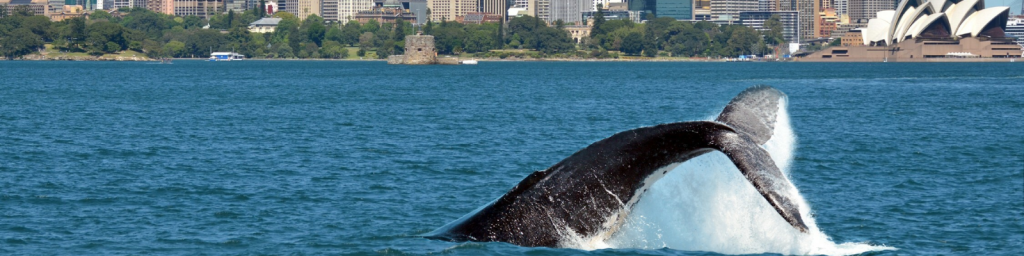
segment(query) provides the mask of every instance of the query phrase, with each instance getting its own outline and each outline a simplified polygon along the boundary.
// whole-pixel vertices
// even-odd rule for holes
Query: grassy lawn
[[[60,56],[77,57],[93,57],[85,52],[62,52],[51,44],[45,44],[45,49],[44,51],[45,55],[52,57]],[[113,54],[104,54],[103,57],[112,58],[122,57],[123,58],[128,58],[135,57],[144,58],[147,56],[143,53],[138,52],[131,50],[126,50]]]
[[[357,53],[359,49],[358,47],[344,47],[349,51],[349,55],[346,59],[352,60],[369,59],[377,59],[377,56],[376,51],[367,51],[364,57],[361,57],[357,55]]]

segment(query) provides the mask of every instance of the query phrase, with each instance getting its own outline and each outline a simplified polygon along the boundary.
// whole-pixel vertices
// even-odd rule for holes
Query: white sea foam
[[[567,245],[581,249],[626,248],[656,249],[667,248],[682,250],[709,251],[730,254],[760,253],[845,255],[881,250],[892,250],[896,248],[859,243],[848,243],[836,244],[818,228],[814,219],[810,214],[811,208],[798,191],[794,192],[802,217],[809,229],[809,233],[801,233],[788,224],[769,204],[740,173],[732,162],[722,153],[715,151],[684,163],[654,184],[633,209],[621,228],[609,237],[584,238],[571,235]],[[772,139],[765,146],[780,169],[789,176],[789,169],[796,143],[796,138],[790,126],[788,114],[783,101]]]

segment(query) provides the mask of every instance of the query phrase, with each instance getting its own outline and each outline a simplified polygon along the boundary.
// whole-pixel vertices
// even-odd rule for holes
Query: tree
[[[266,5],[265,0],[259,0],[259,4],[254,7],[257,8],[256,15],[258,18],[262,18],[266,16]]]
[[[163,51],[167,56],[176,57],[186,57],[185,48],[185,44],[182,42],[173,40],[163,45]]]
[[[225,36],[218,31],[202,29],[203,30],[196,30],[190,35],[186,37],[185,46],[186,53],[193,56],[206,57],[210,55],[212,51],[225,50],[224,47],[227,43]]]
[[[295,56],[293,52],[293,48],[286,44],[281,44],[278,48],[276,52],[278,58],[294,58]]]
[[[622,39],[622,44],[619,50],[628,55],[638,55],[643,49],[643,41],[641,33],[633,31],[627,36]]]
[[[110,53],[115,53],[122,50],[122,46],[114,42],[107,42],[105,46],[105,47],[104,51]]]
[[[88,34],[85,39],[88,49],[96,54],[96,53],[107,52],[114,52],[110,50],[115,48],[119,50],[127,45],[122,34],[124,28],[117,24],[110,22],[97,22],[87,27],[87,32]],[[108,41],[118,45],[120,47],[111,47],[107,45]]]
[[[397,42],[398,41],[404,41],[406,34],[406,29],[411,25],[402,19],[397,19],[392,32],[391,39]]]
[[[330,40],[326,40],[328,41],[324,41],[323,45],[320,50],[321,57],[326,58],[339,59],[343,59],[348,57],[348,50],[340,43]]]
[[[203,26],[203,23],[201,18],[197,16],[193,15],[189,15],[184,17],[182,24],[183,28],[186,29],[199,28]]]
[[[380,25],[378,21],[374,19],[371,19],[361,26],[360,31],[360,32],[364,33],[368,32],[372,33],[376,33],[380,28]]]
[[[21,27],[29,29],[33,33],[40,37],[44,41],[52,41],[53,33],[51,28],[53,23],[46,16],[38,15],[34,16],[26,17],[21,22]]]
[[[592,29],[590,33],[591,37],[604,35],[607,31],[602,30],[606,20],[605,19],[602,4],[597,4],[597,13],[594,14],[593,19]]]
[[[342,30],[342,34],[341,38],[338,42],[346,45],[353,46],[359,42],[360,32],[360,25],[356,20],[351,20],[347,23],[346,23]]]
[[[330,27],[325,34],[324,39],[325,41],[329,40],[332,41],[339,42],[343,41],[343,34],[341,29],[336,26],[330,26]]]
[[[321,45],[324,38],[326,29],[323,23],[323,19],[318,16],[314,14],[310,14],[304,22],[303,26],[309,41],[316,43],[317,46]]]
[[[763,25],[766,30],[764,33],[767,43],[773,45],[781,45],[786,43],[783,34],[783,28],[782,24],[778,15],[772,15],[769,19],[765,21]]]
[[[388,39],[383,42],[380,47],[379,46],[376,52],[379,59],[385,59],[389,56],[392,55],[395,51],[395,46],[396,44],[394,40]]]
[[[361,49],[367,50],[374,47],[374,34],[370,32],[364,32],[359,38],[359,45]]]
[[[0,54],[1,54],[8,59],[15,59],[31,53],[44,46],[40,37],[26,28],[18,28],[0,39]]]
[[[752,50],[756,45],[759,39],[758,33],[749,27],[736,25],[733,30],[731,35],[727,42],[728,46],[732,53],[727,55],[731,56],[752,54]]]
[[[233,10],[229,10],[227,16],[226,23],[227,23],[225,27],[229,29],[233,27],[234,17],[235,19],[235,14]]]
[[[107,11],[101,10],[97,10],[92,13],[88,15],[89,19],[94,20],[104,19],[105,20],[109,20],[113,19],[113,16],[108,13]]]

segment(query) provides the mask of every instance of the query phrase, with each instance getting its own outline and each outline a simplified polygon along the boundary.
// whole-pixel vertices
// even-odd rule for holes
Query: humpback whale
[[[544,170],[530,174],[503,196],[471,213],[426,235],[429,238],[454,241],[504,242],[522,246],[565,247],[570,235],[578,237],[609,236],[621,226],[632,208],[651,185],[682,162],[715,150],[724,153],[780,216],[794,228],[806,234],[808,229],[799,213],[791,183],[778,168],[767,151],[762,146],[772,137],[780,102],[787,96],[780,91],[768,86],[754,86],[743,91],[731,101],[714,121],[696,121],[671,123],[634,129],[618,133],[590,145]]]

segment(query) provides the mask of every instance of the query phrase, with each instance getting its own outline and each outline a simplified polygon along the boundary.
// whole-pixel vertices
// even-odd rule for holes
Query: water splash
[[[716,151],[684,162],[655,184],[643,197],[634,208],[619,231],[607,238],[581,238],[569,239],[574,247],[582,249],[625,248],[655,249],[668,248],[681,250],[708,251],[731,254],[765,253],[845,255],[881,250],[892,250],[896,248],[859,243],[835,243],[819,229],[810,213],[810,206],[797,190],[795,199],[810,232],[802,234],[784,220],[741,174],[731,161],[722,153]],[[773,138],[764,145],[780,169],[788,176],[796,143],[796,138],[791,128],[785,102],[783,100]]]

